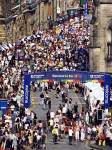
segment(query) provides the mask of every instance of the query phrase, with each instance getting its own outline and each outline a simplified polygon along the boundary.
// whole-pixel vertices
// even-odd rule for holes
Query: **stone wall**
[[[29,5],[24,4],[19,7],[20,1],[17,2],[19,3],[15,3],[14,0],[11,1],[10,5],[12,6],[10,10],[10,11],[8,10],[7,12],[2,10],[5,10],[7,6],[2,4],[4,0],[0,0],[0,16],[3,16],[4,14],[9,12],[10,16],[9,17],[11,18],[9,18],[6,16],[0,18],[0,20],[3,20],[2,22],[0,21],[0,42],[4,43],[8,43],[9,42],[14,43],[19,40],[19,39],[32,34],[33,30],[37,29],[48,29],[49,27],[48,22],[49,22],[48,18],[49,14],[50,11],[52,13],[50,14],[52,19],[56,20],[56,0],[51,1],[51,3],[47,2],[46,4],[44,1],[40,1],[40,2],[36,0],[33,0],[33,4]],[[25,1],[21,0],[21,4]],[[6,23],[6,18],[8,18],[8,20]],[[51,7],[48,6],[51,5]],[[53,10],[48,10],[51,9]],[[53,5],[52,3],[53,1]],[[6,15],[8,14],[5,14]]]
[[[90,67],[91,67],[91,71],[102,72],[112,73],[112,59],[108,59],[107,57],[108,53],[108,48],[107,44],[108,42],[112,42],[112,35],[108,28],[112,18],[112,1],[110,0],[100,0],[100,1],[96,7],[95,10],[95,15],[96,19],[93,26],[93,46],[90,50],[90,60],[92,61]]]
[[[33,30],[39,29],[43,30],[44,29],[48,29],[49,27],[49,20],[56,20],[57,14],[57,7],[58,1],[60,4],[60,8],[61,12],[64,11],[66,12],[68,4],[68,0],[49,0],[50,1],[42,0],[32,0],[32,4],[24,4],[25,0],[17,0],[17,2],[13,1],[15,0],[11,0],[7,1],[9,2],[6,6],[6,0],[0,0],[0,16],[2,16],[1,20],[4,20],[1,22],[0,20],[0,42],[4,43],[8,43],[9,42],[14,43],[18,41],[19,39],[32,34]],[[74,7],[74,3],[72,6]],[[74,0],[71,1],[74,2]],[[70,9],[69,6],[68,9]],[[72,0],[69,0],[70,1]],[[76,1],[75,2],[76,4]]]

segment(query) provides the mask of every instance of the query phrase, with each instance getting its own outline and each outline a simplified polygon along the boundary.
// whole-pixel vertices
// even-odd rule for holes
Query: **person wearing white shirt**
[[[62,110],[63,115],[65,115],[67,111],[67,108],[64,106]]]
[[[112,132],[110,132],[110,144],[112,147]]]
[[[55,114],[52,110],[50,113],[50,117],[53,119],[55,115]]]
[[[36,145],[38,145],[38,149],[42,148],[41,147],[40,144],[41,146],[41,135],[39,133],[37,136],[37,140],[38,144]]]
[[[72,141],[73,131],[71,126],[69,129],[69,145],[72,145]]]

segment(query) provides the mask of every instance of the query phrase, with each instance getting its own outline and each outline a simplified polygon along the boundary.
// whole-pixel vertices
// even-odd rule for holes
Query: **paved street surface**
[[[58,141],[58,144],[53,144],[52,139],[52,135],[48,135],[46,143],[46,146],[47,150],[70,150],[68,149],[73,150],[86,150],[90,149],[86,147],[85,144],[86,143],[79,143],[81,142],[75,143],[77,142],[73,140],[73,144],[71,145],[68,144],[68,138],[60,139],[62,140]],[[46,114],[47,110],[43,110],[43,107],[41,103],[39,102],[41,101],[40,94],[39,90],[38,90],[32,94],[34,97],[34,103],[31,107],[31,110],[33,110],[37,113],[38,119],[42,119],[42,120],[46,119]],[[62,104],[61,100],[61,96],[60,98],[56,98],[56,91],[54,90],[50,91],[52,92],[48,92],[49,97],[52,99],[52,109],[50,109],[56,112],[57,108],[58,108],[59,104]],[[73,105],[74,104],[77,102],[79,105],[79,112],[80,110],[83,104],[84,105],[85,105],[84,101],[80,98],[79,98],[77,94],[75,94],[73,90],[70,90],[69,93],[68,97],[71,97],[73,101]]]
[[[47,110],[43,110],[43,107],[41,103],[40,93],[38,89],[37,91],[33,93],[34,103],[31,107],[31,110],[33,110],[37,113],[38,119],[40,119],[44,120],[46,118],[46,114]],[[56,92],[55,90],[51,90],[51,91],[52,92],[48,91],[48,94],[52,101],[52,106],[51,110],[55,111],[55,113],[58,107],[60,103],[61,104],[62,104],[61,97],[61,96],[58,98],[56,98]],[[79,98],[78,95],[72,90],[70,90],[68,95],[69,99],[71,96],[72,100],[73,105],[74,103],[75,105],[76,101],[79,107],[79,111],[81,110],[82,106],[85,106],[85,103],[80,96]]]
[[[47,149],[48,150],[87,150],[89,149],[85,147],[84,144],[80,143],[71,145],[65,144],[59,144],[55,145],[52,143],[53,144],[48,144],[46,145]]]

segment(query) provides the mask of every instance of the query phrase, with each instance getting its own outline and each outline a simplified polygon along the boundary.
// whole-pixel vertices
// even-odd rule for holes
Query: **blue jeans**
[[[38,144],[37,142],[38,146],[39,150],[41,147],[41,140],[38,140]]]
[[[45,109],[47,109],[47,105],[45,104],[43,104],[43,109],[47,110]]]

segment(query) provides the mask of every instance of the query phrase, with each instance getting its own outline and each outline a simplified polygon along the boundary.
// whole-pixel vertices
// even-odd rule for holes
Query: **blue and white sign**
[[[3,99],[3,101],[1,98],[0,103],[0,108],[3,114],[3,117],[7,109],[7,100]]]
[[[21,52],[18,54],[19,60],[20,61],[24,61],[25,56],[25,52]]]
[[[27,74],[28,74],[28,68],[29,67],[25,66],[20,70],[22,71],[22,75]]]
[[[84,15],[87,16],[88,14],[88,2],[85,3],[85,8]]]
[[[25,75],[24,78],[24,104],[25,108],[28,108],[30,105],[30,75]]]
[[[46,72],[36,72],[38,73],[24,75],[24,105],[27,109],[30,105],[30,81],[34,81],[32,82],[39,80],[53,80],[57,81],[66,80],[77,80],[81,82],[85,82],[87,80],[104,80],[105,84],[104,91],[104,102],[105,108],[108,108],[110,104],[110,75],[108,75],[101,73],[90,72],[82,71],[50,71]]]
[[[104,82],[105,80],[104,85],[104,106],[105,108],[109,108],[110,104],[110,75],[105,75],[104,78]]]

